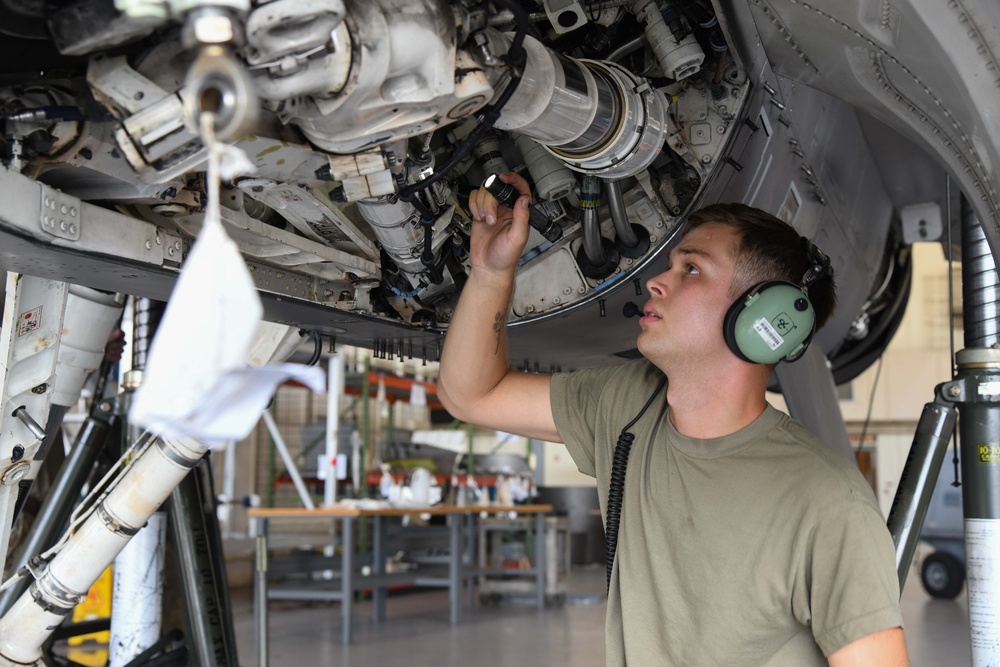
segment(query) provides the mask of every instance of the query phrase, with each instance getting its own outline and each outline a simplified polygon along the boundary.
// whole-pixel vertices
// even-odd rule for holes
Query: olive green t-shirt
[[[609,594],[606,627],[606,665],[736,666],[740,665],[793,666],[826,665],[825,655],[878,630],[902,626],[893,544],[871,489],[853,465],[788,416],[770,406],[746,428],[722,438],[700,440],[681,436],[671,425],[663,389],[632,430],[635,436],[628,462],[617,551]],[[556,426],[581,472],[596,477],[601,509],[605,512],[614,447],[621,429],[639,412],[663,375],[643,359],[613,367],[552,376],[551,403]]]

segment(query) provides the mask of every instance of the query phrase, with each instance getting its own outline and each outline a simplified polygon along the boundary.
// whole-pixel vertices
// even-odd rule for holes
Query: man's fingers
[[[530,187],[524,178],[514,172],[507,172],[499,175],[500,180],[515,187],[521,195],[530,195]]]
[[[501,205],[485,188],[481,187],[471,193],[469,199],[469,209],[474,221],[484,221],[489,225],[493,225],[500,219]],[[522,197],[526,197],[530,204],[530,188],[526,181],[519,175],[513,172],[508,172],[499,175],[500,180],[515,187]],[[525,220],[527,220],[527,204],[524,204]],[[516,209],[519,204],[514,204]]]

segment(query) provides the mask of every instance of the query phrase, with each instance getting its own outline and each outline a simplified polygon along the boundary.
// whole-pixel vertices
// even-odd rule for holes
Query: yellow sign
[[[103,618],[109,618],[111,613],[112,581],[112,571],[110,566],[94,584],[83,601],[74,608],[72,618],[73,622]],[[87,665],[95,667],[102,667],[107,664],[108,654],[109,631],[95,633],[69,638],[69,659],[81,665]]]
[[[978,447],[978,462],[982,464],[996,464],[1000,463],[1000,445],[992,445],[980,444]]]

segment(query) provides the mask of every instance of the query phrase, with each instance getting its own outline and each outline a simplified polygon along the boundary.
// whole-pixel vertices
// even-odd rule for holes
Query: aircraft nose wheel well
[[[944,551],[937,551],[925,557],[921,569],[921,581],[927,593],[936,598],[953,599],[961,592],[965,579],[965,567],[961,560],[952,554]]]

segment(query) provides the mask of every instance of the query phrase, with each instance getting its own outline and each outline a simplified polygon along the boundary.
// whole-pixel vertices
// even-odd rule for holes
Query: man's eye
[[[699,274],[700,272],[697,267],[689,263],[686,267],[686,273],[691,274]]]

